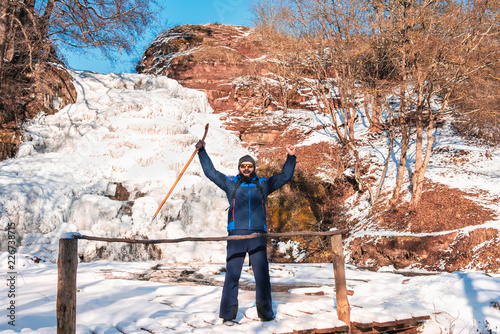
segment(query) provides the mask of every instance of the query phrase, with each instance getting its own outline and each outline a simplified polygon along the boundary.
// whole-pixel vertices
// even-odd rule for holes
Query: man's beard
[[[251,181],[254,175],[254,173],[252,173],[247,176],[246,176],[242,173],[240,173],[240,174],[242,178],[245,183],[251,183]]]

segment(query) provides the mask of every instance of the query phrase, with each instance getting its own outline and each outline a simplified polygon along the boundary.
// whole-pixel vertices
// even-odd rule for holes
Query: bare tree
[[[472,140],[477,140],[485,144],[492,145],[500,145],[500,75],[500,61],[490,67],[478,71],[478,74],[468,80],[453,94],[454,102],[450,105],[460,105],[461,113],[454,118],[452,123],[455,130],[463,136]],[[496,39],[487,44],[487,47],[491,49],[500,49],[500,39]]]
[[[128,51],[153,18],[152,6],[154,0],[124,0],[108,1],[100,0],[96,1],[82,0],[48,0],[44,1],[26,0],[19,1],[9,0],[2,0],[0,11],[0,54],[11,48],[17,48],[14,52],[19,51],[19,43],[24,44],[29,50],[33,43],[44,41],[50,41],[76,47],[102,47],[105,51],[111,48],[122,49]]]
[[[87,47],[99,47],[105,52],[114,49],[129,51],[137,38],[144,30],[153,18],[152,6],[155,0],[122,0],[110,1],[100,0],[96,1],[82,0],[48,0],[44,1],[28,0],[2,0],[0,7],[0,71],[4,68],[5,60],[9,62],[17,62],[28,59],[27,65],[32,69],[32,61],[38,62],[49,59],[55,44],[80,48]]]
[[[41,112],[53,113],[59,107],[75,101],[75,92],[67,73],[53,64],[62,64],[62,55],[57,53],[57,48],[75,47],[81,50],[85,47],[98,47],[107,55],[112,49],[130,51],[136,39],[154,17],[152,11],[154,0],[116,0],[112,1],[100,0],[93,1],[85,0],[0,0],[0,159],[14,155],[16,146],[21,135],[20,127],[23,121]]]
[[[267,24],[267,27],[280,27],[279,32],[290,35],[305,45],[303,52],[305,62],[316,80],[314,89],[320,105],[331,113],[334,126],[339,139],[355,156],[356,179],[361,189],[363,184],[359,174],[357,152],[353,126],[362,95],[371,127],[380,129],[380,114],[388,92],[395,92],[400,98],[395,110],[384,109],[395,117],[387,124],[389,137],[389,156],[395,139],[400,141],[400,157],[395,189],[389,203],[394,204],[398,201],[407,163],[408,150],[414,137],[415,143],[415,160],[411,176],[411,210],[417,209],[422,193],[426,170],[431,156],[436,122],[441,115],[448,111],[450,105],[459,103],[459,91],[487,68],[494,66],[498,62],[499,10],[499,0],[467,2],[448,0],[366,0],[362,1],[288,0],[286,20],[276,24]],[[378,196],[369,188],[373,200]]]
[[[267,35],[267,40],[282,40],[286,37],[289,45],[288,60],[282,63],[297,65],[289,69],[289,74],[303,87],[308,88],[313,92],[319,112],[331,115],[333,128],[340,143],[353,158],[354,177],[359,190],[367,190],[361,174],[361,165],[355,137],[355,123],[360,116],[360,109],[366,89],[361,85],[360,79],[366,68],[360,60],[368,41],[365,35],[365,29],[360,22],[364,22],[361,2],[352,0],[333,1],[323,0],[283,0],[278,3],[261,0],[256,15],[262,32]],[[280,15],[269,15],[277,5],[282,11]],[[371,121],[379,123],[379,110],[375,111]]]
[[[394,1],[370,1],[373,11],[371,16],[378,27],[385,27],[377,33],[392,43],[376,46],[385,49],[394,68],[398,69],[399,77],[395,82],[399,91],[400,108],[401,145],[400,170],[392,202],[394,203],[398,194],[407,154],[409,125],[413,125],[415,130],[415,164],[411,175],[412,197],[410,203],[410,210],[417,210],[423,189],[425,174],[432,152],[436,119],[448,110],[454,94],[466,82],[476,75],[481,68],[490,66],[498,60],[498,49],[489,49],[486,53],[484,46],[498,36],[498,1],[459,3],[461,2],[428,0],[422,1]]]
[[[1,0],[0,5],[0,113],[0,123],[6,123],[15,120],[16,125],[26,118],[26,109],[36,95],[44,90],[47,79],[47,72],[54,72],[52,63],[61,63],[61,55],[57,54],[56,47],[64,45],[77,48],[92,47],[100,48],[105,54],[114,49],[129,51],[136,39],[154,17],[152,12],[153,0],[121,0],[111,1],[99,0],[95,1],[83,0]],[[12,100],[16,102],[13,107]]]

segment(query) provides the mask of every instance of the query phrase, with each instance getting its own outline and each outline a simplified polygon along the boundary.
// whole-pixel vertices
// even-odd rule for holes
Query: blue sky
[[[160,1],[163,6],[163,10],[160,14],[159,24],[148,29],[143,39],[137,43],[135,49],[132,54],[121,53],[115,53],[111,55],[111,59],[109,59],[97,50],[87,49],[83,53],[69,50],[61,50],[69,67],[78,70],[83,70],[94,71],[102,73],[123,73],[127,72],[131,73],[135,72],[135,64],[141,59],[142,55],[145,50],[158,34],[167,29],[177,25],[188,24],[197,24],[216,23],[251,26],[251,16],[248,7],[248,1],[240,0],[165,0]]]

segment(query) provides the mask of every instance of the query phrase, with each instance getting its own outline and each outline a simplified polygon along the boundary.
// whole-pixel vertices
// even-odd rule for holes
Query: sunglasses
[[[245,169],[249,168],[247,169],[253,168],[253,164],[249,163],[243,163],[240,166],[240,168]]]

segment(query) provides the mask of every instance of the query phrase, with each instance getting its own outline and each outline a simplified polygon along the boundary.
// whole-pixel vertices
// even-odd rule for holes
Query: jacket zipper
[[[248,198],[249,214],[249,230],[251,230],[251,195],[250,197],[251,193],[251,188],[249,183],[248,188]]]

